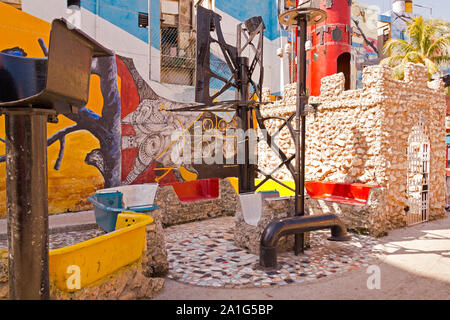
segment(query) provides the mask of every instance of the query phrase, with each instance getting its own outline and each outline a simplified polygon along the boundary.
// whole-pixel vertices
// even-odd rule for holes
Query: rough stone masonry
[[[432,220],[444,217],[446,200],[445,162],[446,156],[445,129],[446,104],[444,87],[441,79],[429,82],[425,67],[420,64],[409,63],[406,67],[404,80],[396,80],[392,78],[392,68],[381,65],[366,67],[363,74],[363,89],[344,91],[345,76],[341,73],[323,78],[321,82],[321,96],[309,97],[309,103],[319,103],[317,110],[308,114],[306,122],[306,179],[311,180],[379,185],[383,191],[373,214],[379,216],[366,220],[377,225],[368,225],[369,233],[379,235],[387,230],[405,226],[411,199],[410,189],[413,181],[411,156],[412,132],[422,127],[424,139],[428,141],[429,163],[428,188],[429,206],[428,219]],[[296,83],[286,87],[283,99],[261,107],[264,116],[286,116],[294,112],[296,107]],[[258,146],[259,167],[268,173],[281,162],[262,140]],[[296,151],[286,127],[276,139],[277,145],[290,156]],[[269,132],[273,133],[280,124],[281,120],[269,120],[266,124]],[[292,179],[290,173],[284,168],[274,177],[280,179]],[[266,100],[270,93],[266,89],[264,95]]]

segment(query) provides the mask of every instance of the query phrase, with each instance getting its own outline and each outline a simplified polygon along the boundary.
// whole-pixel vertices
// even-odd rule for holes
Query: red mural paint
[[[117,69],[118,75],[121,79],[121,120],[134,111],[139,107],[140,102],[138,90],[135,82],[130,72],[124,62],[117,56]],[[157,168],[157,162],[152,162],[131,184],[140,184],[153,182],[168,183],[178,181],[171,168]],[[123,182],[132,170],[139,152],[137,147],[133,148],[122,149],[121,157],[122,159],[121,179]],[[121,137],[132,136],[136,136],[136,132],[132,124],[126,123],[122,123],[121,128],[122,130]]]
[[[121,79],[121,120],[128,114],[134,111],[139,104],[139,97],[136,85],[128,69],[121,59],[117,57],[116,59],[117,65],[117,71],[118,75]],[[123,181],[128,175],[132,168],[138,152],[138,148],[131,148],[129,149],[122,150],[121,157],[122,165],[121,174],[121,180]],[[122,137],[132,135],[136,135],[134,128],[129,124],[122,124]]]
[[[122,136],[128,136],[132,135],[135,136],[136,134],[136,133],[132,125],[130,124],[125,124],[123,123],[121,124]]]
[[[136,109],[140,102],[137,88],[135,83],[131,75],[126,66],[121,59],[117,57],[117,69],[118,75],[121,79],[121,117],[122,119],[127,115],[132,112]]]
[[[312,49],[307,52],[307,87],[309,90],[309,95],[316,96],[320,95],[321,78],[340,72],[343,72],[346,79],[346,90],[349,89],[350,81],[351,24],[351,3],[347,0],[334,0],[331,2],[322,1],[319,7],[327,13],[327,18],[325,22],[317,25],[308,27],[308,34],[311,38],[312,44]]]

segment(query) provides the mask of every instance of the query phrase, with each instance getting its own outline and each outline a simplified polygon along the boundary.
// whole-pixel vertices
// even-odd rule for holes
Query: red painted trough
[[[190,181],[180,182],[176,182],[161,184],[161,186],[165,186],[170,185],[172,186],[180,201],[185,202],[190,202],[218,198],[219,196],[219,178],[209,178],[211,179],[206,179]]]

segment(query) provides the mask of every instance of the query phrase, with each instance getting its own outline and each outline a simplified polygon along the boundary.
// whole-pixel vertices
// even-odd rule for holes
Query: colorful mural
[[[378,32],[379,10],[377,6],[354,2],[351,9],[352,23],[352,54],[354,61],[352,64],[352,88],[362,88],[362,73],[364,65],[374,60],[378,62],[378,53],[376,52],[378,44]]]
[[[234,172],[229,169],[223,170],[223,166],[205,166],[201,164],[194,164],[190,160],[188,164],[178,165],[173,160],[181,157],[188,138],[193,140],[194,133],[193,128],[195,123],[223,123],[225,128],[232,126],[235,121],[231,116],[225,119],[209,112],[176,112],[172,110],[188,105],[167,99],[156,94],[148,84],[139,74],[135,67],[132,59],[124,57],[118,57],[118,73],[121,79],[122,105],[122,184],[134,184],[157,181],[161,183],[211,177],[225,177]],[[215,138],[211,139],[209,127],[202,125],[201,135],[209,136],[207,140],[200,140],[205,145],[202,149],[209,148],[214,149]],[[173,135],[175,131],[180,132],[180,136],[174,140]],[[190,145],[193,151],[195,146]]]
[[[84,128],[77,127],[80,119],[66,117],[59,115],[57,124],[48,124],[47,128],[49,140],[48,155],[49,191],[49,213],[76,211],[90,208],[90,204],[85,199],[97,189],[103,187],[104,179],[98,169],[85,162],[86,156],[94,150],[100,148],[100,144],[97,138]],[[39,38],[43,39],[44,43],[48,46],[50,30],[50,24],[0,2],[0,51],[16,47],[20,48],[27,57],[45,57],[38,42]],[[99,73],[92,76],[89,100],[87,107],[94,114],[100,115],[102,113],[103,99],[101,92],[101,81]],[[5,165],[3,161],[0,165],[0,217],[6,214],[5,200],[6,196],[6,178]],[[3,139],[5,132],[4,115],[0,119],[0,135]],[[0,156],[5,154],[5,144],[0,142]]]
[[[203,150],[215,150],[214,144],[221,139],[213,134],[211,128],[226,128],[235,127],[236,122],[232,115],[226,114],[219,115],[208,112],[184,113],[172,110],[188,105],[167,99],[158,95],[137,71],[133,59],[117,55],[116,57],[94,59],[91,69],[91,84],[88,104],[76,114],[59,115],[57,124],[48,124],[49,213],[86,210],[92,208],[86,198],[98,189],[112,187],[124,184],[136,184],[150,182],[167,182],[212,177],[223,177],[235,175],[237,166],[208,165],[191,161],[184,163],[174,163],[173,159],[182,157],[186,143],[196,133],[193,129],[196,123],[202,124],[201,135],[207,137],[200,139],[202,157],[209,154]],[[0,3],[0,51],[30,57],[42,57],[45,56],[37,40],[41,39],[48,46],[50,24],[31,15]],[[0,217],[5,215],[5,145],[0,143]],[[0,136],[4,137],[4,120],[3,116],[0,120]],[[176,139],[172,138],[175,131],[182,132]]]

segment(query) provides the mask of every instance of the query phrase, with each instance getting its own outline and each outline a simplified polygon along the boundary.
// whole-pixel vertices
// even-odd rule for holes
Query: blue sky
[[[430,9],[431,7],[432,18],[446,19],[446,20],[450,21],[450,0],[413,0],[414,8],[413,6],[413,11],[415,14],[419,14],[426,18],[430,18]],[[391,7],[392,0],[356,0],[355,2],[370,4],[376,5],[380,7],[381,12],[384,12],[390,9]],[[422,8],[415,5],[420,5],[424,7],[430,7],[428,8]]]

